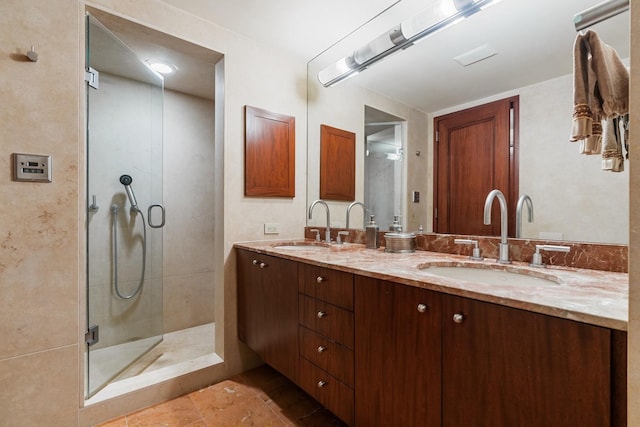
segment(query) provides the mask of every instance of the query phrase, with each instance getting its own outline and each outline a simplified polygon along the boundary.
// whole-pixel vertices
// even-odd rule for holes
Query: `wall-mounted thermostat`
[[[51,156],[13,153],[13,179],[16,181],[43,182],[51,182],[52,180]]]

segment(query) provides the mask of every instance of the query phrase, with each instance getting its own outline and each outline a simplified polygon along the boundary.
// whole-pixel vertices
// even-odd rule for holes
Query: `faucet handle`
[[[315,233],[315,241],[320,241],[320,231],[317,229],[311,229],[309,230],[311,233]]]
[[[349,232],[347,231],[339,231],[337,234],[337,244],[341,244],[344,242],[341,240],[341,236],[349,236]]]
[[[474,247],[472,253],[472,254],[469,258],[473,260],[476,260],[481,261],[485,258],[481,256],[479,247],[478,246],[478,242],[477,240],[465,239],[454,239],[454,243],[457,244],[466,244],[473,245]]]
[[[556,252],[563,252],[568,253],[572,249],[568,246],[554,245],[536,245],[536,250],[533,256],[530,266],[535,267],[543,267],[546,265],[542,263],[542,257],[540,251],[542,250]]]

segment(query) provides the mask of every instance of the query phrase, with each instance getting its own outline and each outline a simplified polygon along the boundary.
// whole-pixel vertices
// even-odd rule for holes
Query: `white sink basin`
[[[472,266],[466,265],[427,265],[419,266],[420,271],[425,273],[443,277],[490,285],[538,286],[547,286],[551,285],[556,286],[560,283],[560,280],[551,274],[540,272],[531,272],[530,270],[504,269],[497,269],[481,264]]]

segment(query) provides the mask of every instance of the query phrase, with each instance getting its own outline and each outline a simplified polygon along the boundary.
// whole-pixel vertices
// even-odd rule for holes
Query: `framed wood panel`
[[[245,195],[256,197],[295,197],[295,118],[246,105],[245,110]]]
[[[323,124],[321,128],[320,159],[320,198],[328,200],[349,201],[355,200],[355,133],[331,127]]]

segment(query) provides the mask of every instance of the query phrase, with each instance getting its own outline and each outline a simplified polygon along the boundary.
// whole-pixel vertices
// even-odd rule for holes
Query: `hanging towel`
[[[603,152],[603,170],[619,171],[623,170],[622,140],[617,122],[613,124],[610,120],[628,113],[629,72],[618,56],[615,50],[601,41],[596,32],[588,30],[583,34],[578,34],[574,44],[574,108],[571,141],[580,141],[580,154],[597,154]]]
[[[620,126],[618,118],[613,119],[606,119],[603,121],[602,154],[602,165],[600,169],[615,172],[622,172],[624,169],[624,158],[622,152],[622,138],[620,132]]]

